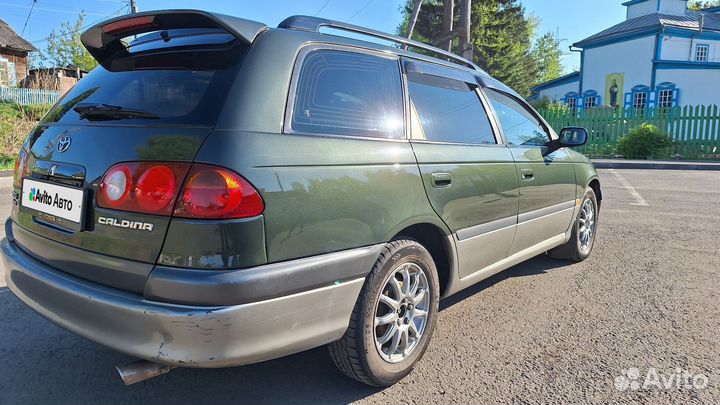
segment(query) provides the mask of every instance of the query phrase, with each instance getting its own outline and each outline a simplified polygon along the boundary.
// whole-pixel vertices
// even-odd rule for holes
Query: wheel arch
[[[398,232],[393,238],[409,238],[415,240],[425,247],[431,255],[435,263],[437,269],[440,286],[440,297],[444,296],[448,286],[450,285],[455,262],[455,250],[448,230],[435,224],[427,222],[420,222],[407,226]]]
[[[597,201],[598,205],[598,209],[601,205],[602,198],[602,192],[600,184],[599,178],[595,177],[591,179],[587,186],[588,187],[592,188],[596,196]]]

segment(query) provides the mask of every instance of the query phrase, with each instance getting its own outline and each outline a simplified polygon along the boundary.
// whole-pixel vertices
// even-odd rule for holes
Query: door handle
[[[528,181],[533,180],[534,178],[534,170],[530,169],[521,169],[521,175],[523,180]]]
[[[432,179],[433,187],[438,188],[446,188],[451,186],[452,180],[450,174],[446,173],[432,173]]]

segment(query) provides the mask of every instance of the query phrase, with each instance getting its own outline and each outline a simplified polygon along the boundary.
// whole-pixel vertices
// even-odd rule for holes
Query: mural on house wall
[[[615,108],[619,107],[622,100],[622,96],[624,93],[624,73],[611,73],[606,76],[606,81],[605,100],[607,100],[607,104]]]
[[[15,64],[11,62],[7,59],[0,56],[0,86],[12,86],[16,85],[15,74]]]

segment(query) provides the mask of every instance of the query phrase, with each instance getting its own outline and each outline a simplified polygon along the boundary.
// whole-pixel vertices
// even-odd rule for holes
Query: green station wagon
[[[589,160],[569,147],[585,144],[588,132],[581,128],[566,128],[558,135],[519,95],[467,60],[427,45],[353,25],[307,16],[290,17],[274,28],[252,21],[190,9],[138,13],[102,22],[82,34],[83,43],[100,65],[58,101],[26,139],[15,172],[12,213],[1,248],[8,286],[19,299],[48,319],[82,336],[143,360],[119,370],[129,384],[177,367],[225,367],[256,363],[327,344],[335,365],[352,378],[378,387],[393,384],[408,374],[427,348],[437,319],[439,300],[539,254],[580,261],[587,258],[593,246],[601,198],[599,179]]]

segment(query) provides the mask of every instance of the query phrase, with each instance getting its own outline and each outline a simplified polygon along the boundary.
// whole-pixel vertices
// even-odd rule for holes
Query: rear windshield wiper
[[[160,118],[155,114],[139,110],[131,109],[109,104],[87,104],[83,103],[77,105],[72,109],[79,114],[80,119],[86,119],[90,121],[112,120],[116,120],[128,118],[156,119]]]

